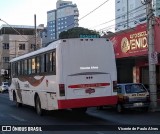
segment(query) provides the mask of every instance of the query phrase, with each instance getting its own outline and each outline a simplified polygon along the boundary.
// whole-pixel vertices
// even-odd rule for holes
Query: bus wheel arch
[[[43,112],[41,107],[41,103],[40,98],[38,94],[39,93],[35,93],[34,99],[35,105],[36,113],[41,116]]]

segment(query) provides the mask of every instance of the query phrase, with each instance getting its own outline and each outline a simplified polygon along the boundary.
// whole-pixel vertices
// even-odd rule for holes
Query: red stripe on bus
[[[60,100],[58,100],[58,109],[62,109],[73,108],[88,107],[100,106],[105,105],[116,105],[117,103],[117,99],[118,101],[116,94],[115,96],[111,96],[99,97],[86,98],[76,99]]]
[[[111,84],[109,83],[94,83],[92,84],[83,84],[73,85],[69,85],[68,88],[85,88],[92,87],[96,87],[109,86]]]

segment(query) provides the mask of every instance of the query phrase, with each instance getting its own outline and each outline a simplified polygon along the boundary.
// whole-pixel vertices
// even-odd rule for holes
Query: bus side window
[[[35,73],[40,73],[40,67],[41,65],[40,60],[40,56],[37,56],[36,59],[36,68],[37,72]]]
[[[11,68],[12,73],[12,77],[15,77],[16,73],[15,72],[15,65],[17,65],[13,62],[11,65],[12,69]]]
[[[44,55],[45,54],[41,55],[41,73],[45,72],[44,71],[44,64],[45,66],[44,62],[45,64]]]
[[[31,74],[32,68],[32,62],[30,58],[28,61],[28,74]]]
[[[22,74],[28,74],[27,71],[27,67],[28,69],[27,64],[27,59],[25,59],[24,64],[24,73]]]
[[[53,70],[55,76],[56,74],[56,51],[54,51],[53,54]]]
[[[53,70],[53,53],[51,51],[49,59],[50,67],[50,72],[54,71]]]
[[[36,63],[35,58],[32,58],[32,64],[31,62],[32,66],[31,64],[32,74],[36,73],[35,69],[36,71]]]
[[[18,75],[20,75],[21,71],[20,65],[20,61],[17,62],[18,68]]]
[[[49,53],[45,54],[45,62],[46,60],[45,65],[45,70],[46,68],[45,72],[49,72],[50,70],[49,71],[50,66],[49,63],[50,65],[49,57]]]
[[[24,61],[21,61],[21,73],[23,76],[24,72]]]

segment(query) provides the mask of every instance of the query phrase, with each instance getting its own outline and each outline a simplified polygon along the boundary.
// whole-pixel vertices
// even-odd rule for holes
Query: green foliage
[[[88,35],[86,34],[91,35],[99,35],[100,36],[98,32],[84,28],[80,27],[76,27],[74,28],[67,30],[69,31],[64,31],[59,34],[59,39],[75,38],[79,38],[81,34],[82,35]]]

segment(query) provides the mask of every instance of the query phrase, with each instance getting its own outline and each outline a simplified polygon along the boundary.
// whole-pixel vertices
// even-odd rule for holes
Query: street
[[[106,127],[110,130],[107,126],[112,125],[111,127],[114,126],[120,126],[127,125],[125,126],[134,125],[160,125],[160,112],[156,112],[154,113],[150,112],[134,111],[126,111],[126,112],[122,114],[118,114],[114,108],[105,108],[102,110],[98,110],[95,108],[90,108],[88,109],[86,114],[82,114],[74,113],[74,112],[70,110],[66,110],[47,112],[42,116],[38,116],[36,113],[34,108],[27,106],[23,106],[20,108],[16,107],[14,103],[10,101],[8,97],[8,93],[2,93],[4,94],[0,94],[0,125],[19,125],[28,126],[26,125],[33,126],[31,125],[38,126],[45,126],[52,125],[53,128],[55,126],[59,128],[54,130],[59,130],[60,128],[65,129],[66,129],[66,125],[67,125],[71,126],[67,132],[65,131],[55,131],[53,132],[58,134],[65,133],[74,133],[71,128],[73,127],[73,129],[77,131],[75,132],[80,134],[82,134],[80,133],[86,134],[90,133],[101,134],[109,133],[109,131],[99,131],[97,130],[93,132],[89,131],[85,131],[84,126],[90,125],[94,127],[100,125],[98,126],[106,125]],[[158,131],[134,131],[134,133],[158,133],[160,130]],[[111,129],[110,133],[133,133],[133,131],[112,131]],[[79,130],[77,128],[79,127],[74,127],[74,125],[79,126],[81,126]],[[0,132],[3,134],[10,133],[8,132]],[[37,132],[40,133],[45,133],[47,132]],[[25,132],[28,133],[33,133],[31,132]],[[48,130],[48,133],[51,133],[51,131],[49,132]]]

